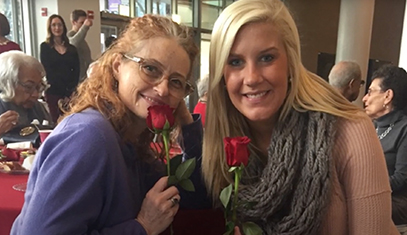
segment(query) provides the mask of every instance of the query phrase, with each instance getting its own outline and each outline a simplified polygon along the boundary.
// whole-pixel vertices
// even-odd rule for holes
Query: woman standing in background
[[[4,36],[6,36],[10,34],[10,25],[7,19],[4,15],[0,13],[0,54],[7,51],[14,50],[21,50],[20,46],[16,43],[11,41]]]
[[[79,59],[77,50],[74,46],[70,44],[67,35],[67,29],[64,21],[62,17],[54,14],[50,16],[47,22],[47,36],[46,41],[41,44],[40,51],[40,59],[46,71],[47,82],[52,86],[46,91],[46,101],[48,105],[50,113],[55,124],[61,112],[58,106],[58,100],[70,97],[77,85],[79,80]]]

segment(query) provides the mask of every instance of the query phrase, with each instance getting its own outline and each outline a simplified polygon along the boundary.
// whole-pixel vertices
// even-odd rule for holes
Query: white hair
[[[0,94],[0,98],[4,101],[9,101],[13,99],[15,95],[15,88],[17,87],[19,79],[19,71],[22,66],[25,66],[36,69],[40,72],[43,77],[45,76],[45,71],[43,66],[37,59],[22,52],[14,50],[15,51],[10,51],[0,54],[0,90],[1,90]]]
[[[361,70],[359,64],[353,61],[340,61],[332,68],[328,77],[329,79],[329,83],[333,86],[339,88],[343,88],[347,86],[353,78],[354,79],[361,78]]]
[[[199,79],[199,80],[197,84],[197,89],[199,97],[200,98],[202,98],[208,90],[209,82],[209,74],[206,74],[203,78]]]

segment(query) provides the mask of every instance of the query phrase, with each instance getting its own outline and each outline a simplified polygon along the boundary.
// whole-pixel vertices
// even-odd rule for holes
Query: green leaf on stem
[[[191,180],[189,179],[182,179],[184,180],[180,180],[178,184],[184,189],[187,191],[194,192],[195,190],[195,188]]]
[[[187,179],[190,177],[194,170],[196,165],[196,159],[194,158],[190,158],[192,159],[189,159],[180,164],[178,168],[176,170],[175,174],[177,178],[177,179],[182,180]]]
[[[256,224],[252,222],[246,222],[242,224],[242,226],[243,234],[248,235],[262,235],[263,233],[262,229]]]
[[[179,181],[176,176],[172,175],[168,177],[168,186],[172,186],[177,184]]]
[[[230,185],[226,187],[221,191],[220,196],[220,200],[222,204],[226,209],[229,203],[233,188],[233,186],[231,183]]]
[[[228,171],[231,172],[235,171],[237,168],[236,166],[231,166],[233,167],[230,167]]]
[[[175,175],[175,173],[179,165],[181,164],[183,155],[181,154],[176,156],[171,159],[170,160],[170,172],[171,174],[169,175]]]
[[[170,124],[167,118],[166,121],[164,125],[163,130],[169,130],[170,128]]]
[[[226,232],[222,235],[233,235],[235,224],[233,221],[228,221],[226,224]]]

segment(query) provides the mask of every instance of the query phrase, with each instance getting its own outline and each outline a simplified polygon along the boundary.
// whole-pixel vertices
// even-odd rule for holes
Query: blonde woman
[[[258,203],[251,209],[239,209],[240,221],[253,221],[261,227],[265,234],[328,234],[332,235],[367,234],[398,234],[391,218],[390,188],[382,151],[370,119],[360,110],[349,102],[319,77],[305,69],[301,62],[299,35],[293,19],[288,10],[280,0],[239,0],[224,10],[216,22],[212,34],[210,53],[210,74],[203,154],[203,172],[207,187],[214,201],[218,202],[220,190],[233,181],[226,164],[222,138],[247,135],[252,139],[250,147],[251,155],[242,179],[243,186],[239,191],[239,199]],[[239,228],[235,228],[235,235],[240,233]]]

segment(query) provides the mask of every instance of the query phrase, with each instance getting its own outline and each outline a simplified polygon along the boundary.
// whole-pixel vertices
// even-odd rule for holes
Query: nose
[[[244,85],[251,86],[255,85],[261,82],[262,80],[261,72],[254,62],[248,62],[247,65],[244,70]]]
[[[162,97],[164,96],[168,96],[169,94],[168,81],[169,83],[168,79],[164,78],[160,83],[154,86],[154,90],[158,93],[158,95]]]
[[[363,99],[362,97],[362,102],[365,103],[366,103],[368,95],[367,93],[366,95],[364,95]]]
[[[40,97],[40,92],[36,89],[32,92],[31,97],[37,99]]]

